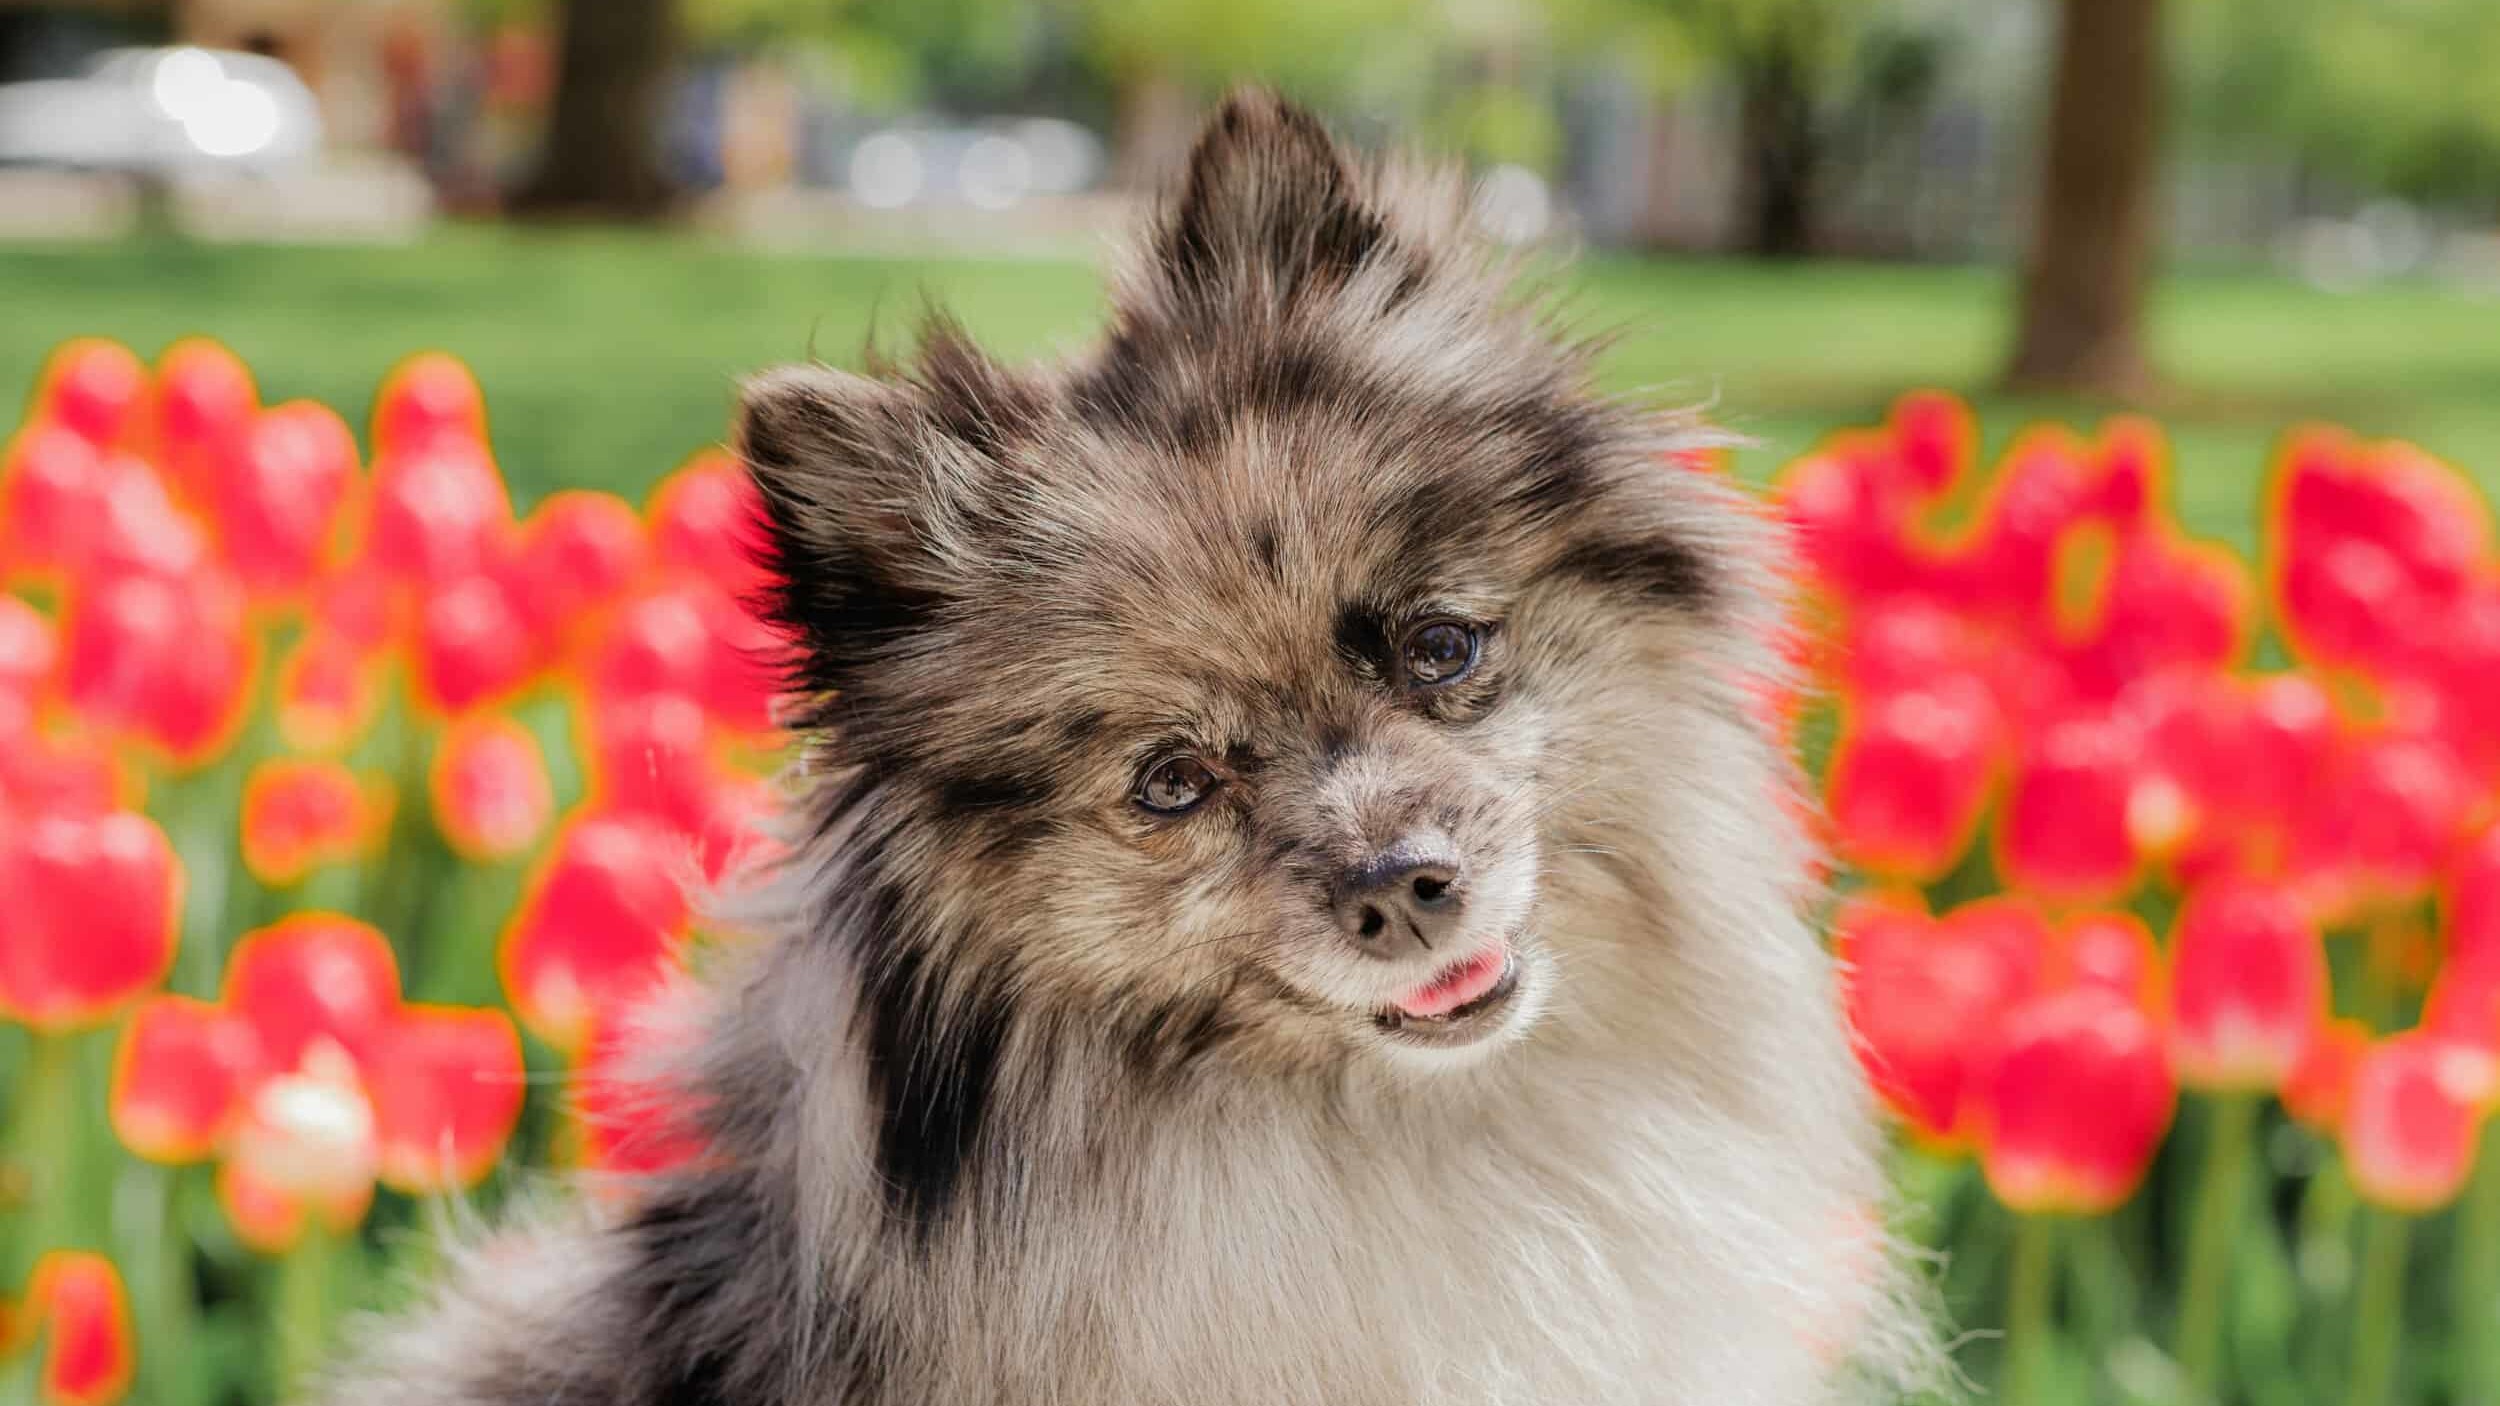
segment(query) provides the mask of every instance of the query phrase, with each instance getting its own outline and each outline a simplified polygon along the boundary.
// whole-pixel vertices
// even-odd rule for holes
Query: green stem
[[[279,1400],[292,1400],[309,1381],[327,1345],[332,1306],[331,1280],[336,1244],[315,1213],[301,1241],[281,1258],[278,1269],[275,1345],[275,1380]]]
[[[2056,1280],[2058,1221],[2046,1215],[2018,1215],[2011,1262],[2007,1319],[2007,1389],[2003,1398],[2013,1406],[2038,1406],[2048,1399],[2053,1366],[2054,1294]]]
[[[2486,1127],[2476,1173],[2466,1193],[2459,1214],[2452,1312],[2462,1348],[2460,1400],[2475,1402],[2500,1402],[2500,1170],[2492,1164],[2500,1154],[2500,1127]]]
[[[2393,1211],[2374,1207],[2365,1214],[2364,1242],[2357,1299],[2349,1399],[2351,1406],[2382,1406],[2391,1400],[2397,1356],[2403,1329],[2403,1303],[2411,1218]]]
[[[2199,1172],[2175,1348],[2184,1373],[2201,1397],[2212,1397],[2219,1380],[2229,1263],[2240,1223],[2259,1107],[2254,1095],[2228,1092],[2213,1100],[2205,1157]]]
[[[37,1033],[31,1039],[31,1054],[13,1111],[13,1133],[8,1158],[22,1202],[6,1244],[5,1285],[22,1287],[41,1253],[63,1242],[74,1214],[65,1202],[75,1177],[80,1115],[77,1050],[70,1037]]]

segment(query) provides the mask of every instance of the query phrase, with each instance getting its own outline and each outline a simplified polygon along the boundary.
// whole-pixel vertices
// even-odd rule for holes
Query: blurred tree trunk
[[[538,172],[515,197],[514,207],[530,213],[628,218],[649,217],[665,210],[674,196],[659,161],[661,102],[675,35],[675,0],[562,0],[558,74],[545,151]]]
[[[1811,253],[1815,239],[1814,187],[1822,150],[1816,119],[1814,94],[1800,37],[1786,24],[1773,31],[1763,48],[1742,60],[1739,121],[1745,196],[1745,248],[1756,257],[1795,258]]]
[[[2007,380],[2016,387],[2124,395],[2142,392],[2152,380],[2141,342],[2142,309],[2157,220],[2157,175],[2162,115],[2161,0],[2062,0],[2059,50],[2032,247],[2021,293],[2020,326]]]

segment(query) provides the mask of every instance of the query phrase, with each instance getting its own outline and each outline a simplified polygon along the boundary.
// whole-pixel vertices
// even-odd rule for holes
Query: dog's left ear
[[[1315,116],[1266,92],[1246,91],[1229,98],[1202,129],[1192,151],[1183,188],[1160,226],[1153,247],[1154,271],[1175,301],[1195,312],[1280,313],[1306,297],[1342,286],[1366,270],[1400,259],[1387,223],[1367,198],[1352,163]]]
[[[772,593],[768,606],[805,646],[811,684],[836,690],[859,662],[923,628],[932,614],[971,589],[989,533],[1014,485],[1009,460],[1042,411],[1038,390],[984,358],[951,323],[933,318],[909,371],[867,377],[816,364],[785,367],[753,378],[742,389],[735,435],[738,451],[763,502]]]

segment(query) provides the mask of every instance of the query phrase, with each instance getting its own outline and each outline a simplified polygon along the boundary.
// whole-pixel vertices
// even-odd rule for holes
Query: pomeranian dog
[[[1351,159],[1306,112],[1254,93],[1225,104],[1117,284],[1107,340],[1064,366],[1008,369],[934,318],[911,365],[861,376],[813,364],[765,373],[744,389],[736,441],[768,508],[777,618],[801,645],[797,827],[755,936],[712,963],[673,1069],[709,1149],[681,1170],[505,1228],[464,1253],[422,1308],[379,1325],[326,1389],[339,1406],[1238,1406],[1472,1403],[1824,1403],[1897,1390],[1935,1360],[1884,1233],[1878,1135],[1839,1020],[1783,753],[1759,715],[1781,613],[1775,533],[1735,488],[1677,462],[1707,431],[1596,392],[1591,357],[1472,235],[1463,185],[1449,173]]]

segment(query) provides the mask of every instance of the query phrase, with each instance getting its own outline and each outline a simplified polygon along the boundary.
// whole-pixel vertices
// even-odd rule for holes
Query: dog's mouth
[[[1372,1015],[1377,1028],[1409,1043],[1442,1048],[1468,1045],[1501,1031],[1520,986],[1520,960],[1513,942],[1505,937],[1441,969],[1427,982]]]

